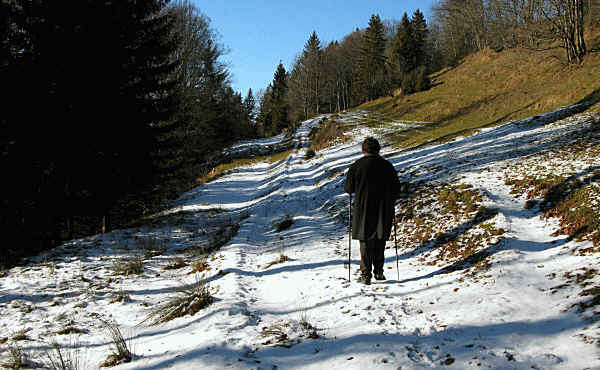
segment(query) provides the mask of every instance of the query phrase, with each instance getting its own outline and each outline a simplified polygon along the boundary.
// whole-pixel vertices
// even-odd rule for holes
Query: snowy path
[[[347,196],[342,191],[346,168],[360,156],[360,141],[367,133],[382,137],[397,127],[373,130],[358,126],[349,134],[350,140],[320,151],[314,159],[304,160],[309,131],[319,120],[305,121],[295,135],[296,150],[285,160],[239,168],[212,182],[184,194],[166,217],[136,230],[123,230],[70,243],[49,256],[41,256],[39,264],[14,269],[0,281],[0,331],[13,333],[28,327],[30,342],[22,347],[33,350],[45,349],[58,324],[82,327],[87,331],[80,338],[89,364],[100,364],[107,354],[107,343],[97,324],[97,317],[112,317],[130,337],[136,359],[118,369],[192,369],[196,368],[273,369],[337,369],[417,369],[434,367],[523,369],[562,368],[567,369],[600,368],[597,346],[583,342],[580,334],[597,335],[598,328],[570,309],[577,292],[576,286],[555,290],[563,273],[582,267],[585,259],[569,252],[584,244],[551,235],[557,222],[542,220],[536,211],[524,209],[525,200],[511,194],[501,175],[524,156],[537,153],[561,138],[577,133],[583,126],[578,121],[561,126],[507,124],[461,140],[417,150],[385,153],[406,181],[471,184],[482,193],[484,206],[499,211],[489,222],[505,230],[502,240],[489,250],[490,268],[468,277],[458,263],[428,264],[427,249],[399,249],[398,272],[393,242],[387,243],[385,273],[389,280],[366,286],[348,280]],[[202,278],[209,286],[216,301],[201,312],[156,326],[136,325],[177,286],[191,283]],[[187,249],[205,242],[215,228],[237,222],[240,230],[231,240],[211,255],[209,272],[188,275],[189,267],[177,270],[161,269],[172,257],[190,258]],[[162,242],[171,255],[150,257],[141,276],[113,277],[110,264],[135,252],[127,246],[149,236]],[[351,279],[358,277],[359,243],[352,241]],[[356,113],[338,118],[352,126],[364,114]],[[122,291],[131,299],[111,304],[109,298]],[[277,224],[286,219],[294,220],[290,227],[277,232]],[[399,225],[399,236],[403,242],[411,231]],[[560,118],[561,112],[545,115],[547,122]],[[271,264],[286,255],[288,261]]]

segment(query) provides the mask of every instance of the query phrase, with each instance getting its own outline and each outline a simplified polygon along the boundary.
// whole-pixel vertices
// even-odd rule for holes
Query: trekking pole
[[[396,255],[397,274],[397,279],[399,283],[399,273],[398,254],[398,249],[397,238],[396,215],[394,210],[394,236]],[[402,219],[401,217],[401,221],[402,223]]]
[[[349,235],[348,262],[348,278],[349,284],[351,281],[351,276],[350,278],[351,270],[351,265],[350,267],[351,261],[351,249],[352,229],[352,195],[353,194],[349,193],[349,198],[350,196],[349,203]]]

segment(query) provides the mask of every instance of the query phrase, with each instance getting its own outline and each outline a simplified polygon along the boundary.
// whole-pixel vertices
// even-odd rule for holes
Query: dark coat
[[[381,239],[387,240],[390,236],[392,224],[395,212],[395,201],[400,193],[401,185],[396,172],[392,164],[379,155],[367,154],[362,157],[352,164],[347,174],[344,189],[347,194],[355,193],[352,217],[352,238],[358,240]]]

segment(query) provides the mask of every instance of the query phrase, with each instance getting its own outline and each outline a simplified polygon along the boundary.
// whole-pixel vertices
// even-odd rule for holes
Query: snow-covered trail
[[[298,151],[276,167],[267,167],[260,177],[273,187],[256,204],[247,198],[251,215],[247,224],[227,248],[222,270],[235,281],[234,297],[239,303],[241,319],[231,320],[221,347],[205,350],[202,363],[244,368],[257,366],[263,368],[419,368],[440,366],[506,368],[573,368],[588,366],[590,360],[597,360],[595,349],[576,340],[566,346],[565,338],[575,337],[585,324],[575,313],[565,314],[548,292],[554,283],[546,277],[544,262],[552,272],[557,269],[550,261],[563,254],[560,248],[564,243],[549,235],[548,226],[511,195],[507,186],[479,169],[492,166],[499,168],[508,160],[522,156],[523,142],[533,142],[532,137],[548,139],[548,133],[536,132],[526,138],[520,129],[505,127],[441,147],[389,157],[401,173],[409,169],[412,175],[427,179],[463,175],[463,181],[477,185],[488,197],[488,205],[499,210],[497,220],[509,233],[495,253],[497,263],[490,272],[493,278],[482,283],[462,283],[460,274],[420,265],[406,253],[399,263],[400,282],[396,278],[394,248],[386,250],[387,281],[367,287],[347,281],[346,263],[348,243],[345,224],[347,197],[342,194],[343,170],[359,156],[360,149],[357,141],[322,151],[320,160],[307,162]],[[194,201],[230,209],[241,206],[237,201],[234,207],[224,201],[233,199],[224,194],[222,198],[206,198],[212,195],[201,195]],[[225,184],[248,181],[248,174],[242,170],[219,180]],[[352,279],[357,278],[359,253],[357,242],[352,242]],[[277,233],[273,228],[286,216],[292,216],[295,222],[290,229]],[[304,125],[295,140],[305,144],[310,125]],[[286,263],[265,267],[282,254],[290,258]],[[310,340],[302,323],[309,323],[318,336]],[[181,360],[181,364],[201,360],[194,352]],[[507,135],[505,143],[490,145],[500,134]],[[358,141],[371,131],[361,129],[356,133]],[[428,170],[439,166],[441,161],[448,173]],[[519,144],[513,143],[509,136],[522,137]],[[235,249],[237,260],[228,256]],[[286,336],[279,341],[274,333]],[[558,129],[554,137],[565,134]]]
[[[578,119],[556,126],[547,124],[565,117],[567,109],[489,129],[470,137],[411,151],[391,151],[386,145],[383,153],[395,166],[403,180],[413,183],[468,183],[483,194],[483,205],[498,212],[485,222],[505,231],[500,242],[487,250],[491,262],[487,269],[468,277],[460,263],[429,264],[427,248],[409,248],[406,239],[413,230],[398,224],[400,243],[398,271],[393,241],[387,243],[385,271],[387,280],[364,287],[353,280],[358,277],[359,242],[351,242],[351,283],[348,279],[348,196],[342,192],[347,167],[360,156],[360,143],[365,135],[373,135],[385,142],[386,134],[409,127],[405,122],[374,130],[357,125],[364,113],[348,113],[336,118],[357,128],[348,133],[348,140],[323,150],[310,160],[303,159],[310,131],[320,120],[305,121],[295,134],[296,149],[285,160],[242,167],[183,195],[163,218],[136,230],[124,230],[71,242],[24,268],[14,268],[0,282],[0,331],[13,333],[26,328],[31,341],[22,347],[35,351],[43,350],[58,326],[73,325],[85,329],[80,338],[88,363],[96,366],[106,358],[108,344],[97,323],[97,317],[112,318],[130,338],[136,359],[118,369],[276,369],[370,368],[413,369],[429,367],[519,369],[563,368],[567,369],[600,368],[597,346],[585,343],[579,335],[597,336],[598,328],[569,308],[577,294],[576,287],[555,290],[563,273],[581,267],[585,259],[568,252],[584,244],[551,235],[557,223],[540,219],[539,212],[524,209],[525,199],[515,197],[502,179],[509,167],[579,132],[587,126]],[[209,285],[215,301],[203,311],[156,326],[137,325],[155,306],[172,295],[172,289],[199,280]],[[211,270],[189,275],[190,267],[174,270],[161,268],[174,257],[191,258],[187,250],[205,242],[214,228],[238,222],[239,232],[209,258]],[[165,244],[166,255],[147,258],[142,276],[113,277],[109,265],[135,252],[127,246],[149,236]],[[113,303],[112,296],[124,292],[131,298]],[[278,225],[285,219],[294,220],[290,227],[278,231]]]

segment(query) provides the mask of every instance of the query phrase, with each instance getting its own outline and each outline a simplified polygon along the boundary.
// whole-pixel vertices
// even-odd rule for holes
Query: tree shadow
[[[557,134],[552,135],[548,140],[548,132],[537,130],[543,126],[585,110],[587,105],[577,105],[560,108],[555,111],[502,125],[463,139],[432,146],[430,142],[415,149],[396,151],[393,156],[387,156],[388,160],[392,163],[403,178],[410,177],[412,181],[431,181],[437,179],[442,179],[458,171],[466,171],[481,170],[484,166],[502,160],[508,160],[547,151],[549,147],[559,144],[568,144],[580,140],[582,135],[595,130],[591,126],[582,130],[577,128],[556,130]],[[518,138],[510,137],[519,134]]]
[[[581,99],[577,104],[581,104],[586,106],[586,109],[594,105],[599,102],[600,102],[600,88],[593,91]]]
[[[243,348],[235,348],[225,345],[211,345],[191,349],[174,357],[167,358],[163,355],[144,356],[148,370],[195,364],[193,366],[259,366],[263,368],[297,368],[305,366],[317,367],[320,363],[324,367],[351,367],[364,356],[386,358],[392,354],[392,365],[427,367],[437,364],[443,366],[449,352],[458,365],[465,365],[476,356],[484,356],[497,357],[493,352],[499,348],[514,348],[514,338],[529,338],[533,340],[553,337],[563,332],[580,329],[587,324],[583,321],[573,320],[569,315],[534,321],[515,321],[477,325],[467,325],[452,327],[425,335],[414,333],[363,333],[345,337],[325,338],[304,341],[290,347],[257,345],[255,351],[248,351]],[[532,367],[545,359],[544,355],[532,356],[517,361],[506,354],[501,361],[497,360],[496,364],[500,363],[509,368],[517,366]],[[461,340],[456,338],[465,338],[466,342]],[[440,346],[445,347],[439,352]]]

